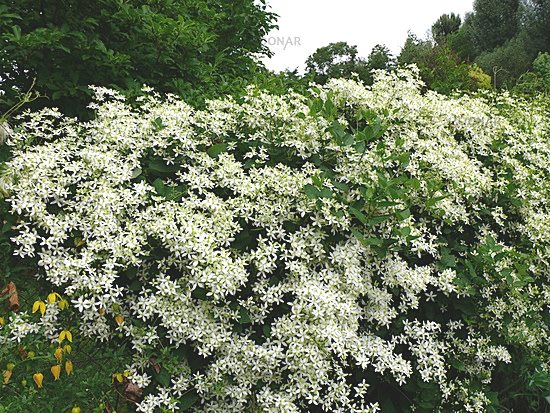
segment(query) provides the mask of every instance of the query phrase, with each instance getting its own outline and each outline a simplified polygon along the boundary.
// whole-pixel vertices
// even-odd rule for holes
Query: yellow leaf
[[[62,330],[60,334],[59,335],[59,342],[61,342],[66,339],[70,342],[72,342],[72,334],[70,331],[66,330]]]
[[[61,365],[57,364],[57,365],[52,366],[50,370],[54,378],[54,380],[58,380],[60,376],[61,372]]]
[[[63,348],[59,347],[55,350],[54,355],[55,357],[58,362],[60,362],[62,359]]]
[[[2,374],[3,376],[3,383],[7,385],[12,375],[12,371],[10,370],[4,370]]]
[[[73,366],[72,361],[68,360],[65,363],[65,369],[66,373],[68,376],[72,374],[73,372]]]
[[[117,372],[118,373],[114,373],[112,377],[113,377],[113,381],[112,379],[113,383],[115,380],[122,384],[123,380],[123,376],[122,374]]]
[[[118,326],[121,326],[122,325],[124,321],[124,317],[121,315],[119,314],[115,316],[115,320]]]
[[[38,372],[33,375],[33,379],[36,384],[38,388],[42,388],[43,387],[42,383],[43,381],[43,377],[44,377],[42,373]]]

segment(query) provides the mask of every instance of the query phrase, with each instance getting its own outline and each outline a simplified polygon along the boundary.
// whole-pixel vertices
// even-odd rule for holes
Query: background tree
[[[374,46],[369,55],[367,61],[367,65],[370,70],[390,70],[394,68],[396,64],[395,58],[394,57],[386,46],[378,44]]]
[[[473,37],[478,54],[495,48],[504,44],[518,34],[520,27],[520,20],[519,16],[520,0],[475,0],[474,5],[474,11],[472,18]]]
[[[165,0],[148,1],[144,0],[6,0],[0,7],[0,40],[3,45],[0,55],[1,86],[5,93],[0,104],[0,111],[13,105],[20,90],[25,90],[36,78],[36,91],[47,96],[49,101],[41,103],[60,107],[65,113],[83,115],[89,98],[88,85],[109,86],[137,93],[144,82],[160,91],[176,93],[191,101],[197,101],[218,93],[232,90],[240,78],[249,79],[256,65],[254,55],[268,55],[269,51],[263,39],[266,34],[274,25],[275,15],[267,11],[265,0],[214,1],[210,0],[181,1]]]
[[[366,59],[362,57],[358,56],[357,46],[348,44],[347,42],[337,42],[317,49],[306,61],[307,72],[309,77],[316,82],[322,84],[326,83],[330,78],[344,78],[357,77],[367,85],[372,84],[373,80],[372,73],[373,70],[391,70],[395,68],[396,64],[396,60],[387,47],[379,44],[375,45]]]
[[[446,41],[447,37],[451,34],[456,32],[460,29],[462,22],[460,16],[454,13],[449,14],[444,14],[438,18],[438,19],[432,26],[431,30],[432,36],[437,43],[442,43]]]
[[[358,57],[357,46],[342,41],[340,42],[330,43],[329,45],[319,48],[310,56],[306,59],[306,67],[308,72],[313,74],[314,79],[317,83],[324,84],[329,78],[341,78],[339,77],[350,78],[353,72],[359,74],[361,79],[368,78],[368,68],[364,59]]]
[[[424,40],[420,39],[415,35],[413,33],[409,32],[406,40],[397,59],[397,60],[400,65],[416,64],[423,63],[430,56],[433,46],[432,42],[428,40]]]
[[[398,58],[399,65],[415,64],[419,69],[421,77],[428,87],[440,93],[448,94],[456,90],[473,90],[484,89],[490,87],[490,77],[479,67],[463,61],[457,53],[444,43],[440,45],[434,45],[431,41],[419,39],[414,34],[409,34],[407,39]]]
[[[495,87],[512,87],[522,74],[529,70],[535,54],[536,53],[530,48],[529,39],[526,33],[522,32],[521,34],[509,40],[504,44],[489,51],[483,53],[476,59],[476,63],[487,72],[492,74]]]
[[[550,0],[531,0],[524,2],[523,15],[524,28],[528,33],[533,46],[537,51],[550,51]]]

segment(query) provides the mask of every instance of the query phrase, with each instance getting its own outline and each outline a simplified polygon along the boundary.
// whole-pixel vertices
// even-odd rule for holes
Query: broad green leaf
[[[226,152],[228,148],[228,144],[224,143],[219,143],[210,147],[207,151],[208,155],[213,158],[217,158],[221,153]]]
[[[307,197],[311,199],[316,199],[320,197],[321,197],[321,191],[319,191],[319,189],[313,185],[309,184],[306,184],[303,189]]]
[[[367,216],[357,209],[351,206],[348,207],[349,212],[357,218],[362,224],[367,225],[368,221],[368,220]]]

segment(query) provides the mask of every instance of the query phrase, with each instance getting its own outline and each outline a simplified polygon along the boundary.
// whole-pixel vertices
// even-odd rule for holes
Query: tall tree
[[[520,21],[519,14],[520,0],[475,0],[474,5],[474,13],[472,17],[473,36],[478,54],[495,48],[502,45],[517,35],[520,29]]]
[[[539,51],[550,51],[550,0],[529,0],[524,2],[524,18],[523,18],[525,29],[530,35],[533,46]]]
[[[388,70],[394,68],[395,64],[395,59],[392,55],[389,49],[384,45],[379,44],[374,46],[369,55],[367,59],[367,65],[370,70]]]
[[[450,34],[457,32],[460,28],[462,23],[461,17],[452,12],[451,14],[444,14],[438,18],[438,20],[433,24],[431,29],[432,35],[435,41],[439,44],[444,42]]]
[[[88,85],[116,87],[136,92],[145,83],[163,92],[173,92],[192,100],[210,93],[229,91],[234,80],[248,75],[255,65],[255,55],[265,55],[270,52],[263,40],[266,34],[274,25],[275,15],[269,12],[264,0],[154,0],[4,0],[0,6],[0,40],[3,46],[0,52],[1,87],[5,92],[0,105],[0,110],[5,109],[13,103],[19,90],[26,89],[36,78],[36,90],[48,97],[47,104],[57,106],[70,115],[82,114],[89,99]]]

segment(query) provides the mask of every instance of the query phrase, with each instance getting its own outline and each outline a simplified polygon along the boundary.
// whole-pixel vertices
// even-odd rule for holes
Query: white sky
[[[278,23],[279,29],[271,32],[267,39],[271,49],[275,54],[273,58],[264,60],[268,68],[277,71],[297,68],[304,69],[304,61],[319,47],[324,46],[332,42],[345,41],[352,45],[357,45],[360,56],[367,57],[374,44],[385,44],[395,55],[399,52],[405,41],[409,30],[421,37],[425,37],[434,21],[442,14],[454,12],[462,16],[473,9],[473,0],[301,0],[268,0],[271,10],[279,15]],[[277,39],[283,40],[286,45],[277,44]]]

